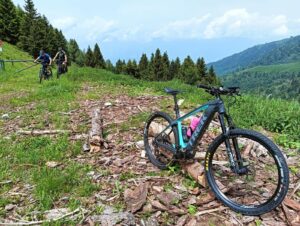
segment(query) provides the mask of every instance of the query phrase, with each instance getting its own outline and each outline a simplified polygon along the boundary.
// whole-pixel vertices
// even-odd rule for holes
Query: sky
[[[300,0],[225,0],[145,0],[83,0],[53,0],[49,1],[41,0],[33,0],[38,12],[45,15],[54,26],[62,30],[67,39],[75,38],[81,48],[86,49],[90,44],[92,48],[97,41],[105,58],[110,59],[114,62],[118,59],[139,59],[142,54],[146,52],[148,56],[158,48],[163,52],[167,51],[170,58],[174,60],[177,56],[183,59],[189,54],[195,61],[198,57],[204,57],[207,62],[212,62],[243,50],[252,46],[293,36],[300,35],[300,16],[299,12]],[[24,0],[13,0],[14,4],[24,5]]]

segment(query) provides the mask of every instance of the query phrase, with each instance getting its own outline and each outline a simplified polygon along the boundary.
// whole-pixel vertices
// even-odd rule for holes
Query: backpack
[[[63,51],[59,51],[58,56],[58,60],[59,62],[63,62],[65,59],[65,52]]]

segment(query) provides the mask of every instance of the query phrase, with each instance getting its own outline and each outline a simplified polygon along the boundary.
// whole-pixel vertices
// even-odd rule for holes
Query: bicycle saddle
[[[179,90],[174,90],[170,88],[165,88],[164,91],[169,94],[173,95],[177,95],[178,94],[183,92]]]

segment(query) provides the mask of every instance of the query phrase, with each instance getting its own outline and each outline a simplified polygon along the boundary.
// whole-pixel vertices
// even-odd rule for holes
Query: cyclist
[[[40,50],[40,54],[39,57],[38,57],[34,60],[35,64],[38,60],[41,60],[41,63],[43,67],[43,71],[46,72],[49,64],[50,66],[52,63],[52,59],[49,54],[47,54],[44,50]]]
[[[53,60],[54,61],[55,61],[57,57],[57,61],[58,69],[59,71],[61,68],[61,72],[60,70],[59,73],[63,73],[67,72],[67,56],[66,52],[61,48],[63,47],[59,47],[58,51],[55,56]]]

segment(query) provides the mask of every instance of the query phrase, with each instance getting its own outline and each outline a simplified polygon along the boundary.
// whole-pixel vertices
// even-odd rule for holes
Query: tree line
[[[161,53],[160,49],[156,49],[155,53],[152,53],[150,59],[148,59],[147,55],[143,53],[138,63],[136,60],[128,60],[127,62],[119,59],[111,70],[118,74],[127,74],[139,79],[143,79],[153,81],[166,81],[174,79],[179,79],[186,83],[191,85],[199,83],[206,84],[212,84],[219,85],[220,83],[212,66],[207,68],[204,58],[198,58],[195,63],[189,55],[184,59],[182,63],[178,57],[174,60],[170,60],[168,56],[167,52]]]
[[[15,6],[11,0],[0,0],[0,37],[1,39],[10,43],[16,45],[21,49],[27,52],[35,57],[39,54],[39,49],[44,49],[53,56],[57,51],[58,47],[67,48],[67,42],[61,30],[59,30],[51,25],[45,15],[40,15],[35,8],[34,4],[32,0],[25,0],[25,5],[23,10],[20,6]]]
[[[75,39],[71,39],[67,41],[62,32],[50,24],[46,16],[39,14],[36,9],[32,0],[25,0],[24,9],[19,6],[15,6],[11,0],[0,0],[0,39],[16,45],[21,49],[35,57],[39,54],[39,50],[43,49],[53,57],[59,48],[57,47],[62,47],[68,54],[69,63],[73,62],[80,66],[85,66],[106,69],[119,74],[127,74],[139,79],[155,81],[165,81],[175,79],[179,79],[188,84],[202,83],[207,84],[218,84],[220,83],[212,66],[208,70],[203,57],[194,62],[189,55],[181,62],[179,58],[172,60],[169,59],[167,52],[162,53],[158,48],[148,60],[147,54],[143,54],[138,62],[135,60],[118,60],[114,66],[109,59],[105,61],[97,42],[92,50],[89,45],[86,51],[80,49]]]
[[[105,68],[105,62],[99,47],[96,43],[93,52],[89,46],[86,52],[80,49],[75,39],[66,40],[61,30],[59,30],[51,25],[45,15],[40,15],[37,11],[32,0],[25,0],[24,9],[19,6],[15,6],[11,0],[0,0],[0,39],[17,46],[24,51],[35,57],[39,54],[39,50],[43,49],[53,57],[61,46],[67,53],[69,57],[69,63],[74,62],[81,66],[88,66],[101,68]]]

